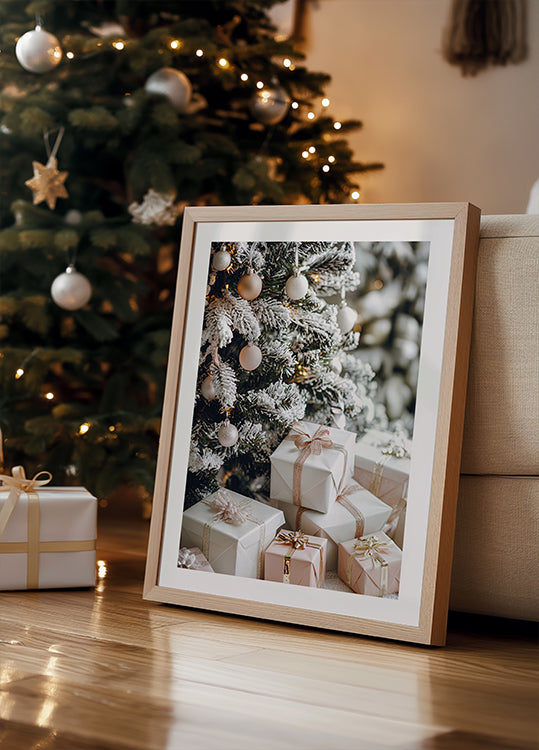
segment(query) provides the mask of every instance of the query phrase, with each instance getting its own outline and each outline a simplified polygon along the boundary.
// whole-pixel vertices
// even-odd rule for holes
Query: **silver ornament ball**
[[[307,293],[309,286],[307,278],[300,274],[298,275],[294,275],[288,278],[285,287],[285,291],[288,297],[293,300],[298,300],[303,298]]]
[[[221,271],[225,270],[230,266],[231,262],[231,256],[229,252],[225,250],[220,250],[215,252],[212,259],[212,264],[213,268],[217,271]]]
[[[51,286],[51,295],[54,302],[60,307],[66,310],[77,310],[83,307],[90,299],[92,292],[91,284],[85,276],[77,271],[73,265],[70,265],[65,272],[56,277]]]
[[[173,68],[164,67],[151,74],[147,80],[144,87],[147,92],[151,93],[164,95],[169,101],[176,111],[183,114],[187,109],[191,99],[192,91],[191,83],[185,74]]]
[[[237,442],[239,436],[237,428],[227,420],[221,425],[217,434],[218,440],[220,444],[224,447],[230,447],[234,446]]]
[[[260,295],[262,288],[262,279],[254,272],[250,272],[241,278],[238,283],[237,288],[238,293],[244,300],[251,301],[255,299]]]
[[[346,305],[340,307],[337,313],[337,323],[342,333],[346,333],[350,332],[353,328],[357,320],[357,311],[354,309]]]
[[[274,87],[267,86],[253,93],[250,103],[250,110],[254,117],[260,122],[267,125],[273,125],[282,121],[288,112],[290,107],[290,99],[284,89],[278,86]]]
[[[48,72],[55,68],[60,62],[62,58],[62,51],[59,41],[57,37],[41,28],[38,24],[34,30],[28,31],[19,38],[16,45],[15,52],[18,61],[23,68],[27,71],[40,74]]]
[[[216,399],[216,392],[214,382],[210,374],[202,381],[200,389],[202,395],[206,400],[210,401]]]
[[[249,344],[241,349],[239,356],[239,362],[242,368],[248,371],[252,371],[258,368],[262,360],[262,353],[259,347],[254,344]]]

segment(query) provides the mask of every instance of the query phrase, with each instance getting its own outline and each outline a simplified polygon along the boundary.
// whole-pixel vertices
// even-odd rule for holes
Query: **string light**
[[[171,49],[175,50],[180,48],[181,44],[180,40],[179,40],[176,39],[171,41],[169,46],[170,46]]]
[[[67,53],[66,51],[66,57],[70,60],[74,59],[74,53],[72,51],[68,51]]]
[[[311,111],[307,114],[307,118],[310,120],[313,120],[315,117],[315,113]]]
[[[289,69],[292,64],[292,62],[289,58],[285,58],[283,61],[283,66]]]
[[[310,154],[314,154],[316,152],[316,148],[315,147],[311,145],[308,149],[308,150]]]
[[[86,434],[88,431],[90,427],[90,424],[86,422],[80,425],[78,431],[80,435]]]
[[[306,150],[302,152],[302,156],[305,160],[306,159],[309,157],[309,152]]]
[[[240,77],[241,80],[245,82],[246,81],[250,78],[249,77],[247,73],[242,73]]]
[[[108,428],[109,432],[115,432],[116,429],[114,425],[110,425]]]
[[[195,53],[197,57],[201,58],[204,54],[204,52],[201,48],[197,49]]]
[[[23,368],[18,368],[16,371],[15,375],[15,379],[19,379],[23,376],[25,371],[24,370]]]
[[[328,162],[332,164],[335,163],[335,156],[331,155],[328,158]]]
[[[342,126],[342,123],[338,121],[335,121],[333,125],[333,126],[335,130],[340,130]]]
[[[323,107],[327,107],[330,105],[330,101],[329,98],[326,97],[322,99],[321,103]]]
[[[296,110],[300,107],[299,106],[298,102],[294,101],[291,104],[291,108],[295,110]]]
[[[225,58],[220,58],[218,62],[219,66],[224,69],[226,69],[229,67],[229,63],[227,59]]]
[[[124,49],[125,48],[125,44],[123,41],[119,40],[114,42],[113,42],[112,46],[117,50],[120,51]]]
[[[373,282],[373,286],[376,290],[380,290],[383,286],[383,284],[382,280],[378,279],[377,279]]]
[[[353,191],[351,194],[351,198],[354,200],[358,200],[360,196],[360,193],[357,191]]]
[[[330,167],[327,164],[322,167],[322,171],[326,173],[330,171]]]
[[[48,392],[45,394],[45,398],[48,400],[53,400],[54,398],[54,393],[52,392]]]
[[[264,83],[262,81],[258,81],[256,85],[258,89],[260,89],[264,88]]]

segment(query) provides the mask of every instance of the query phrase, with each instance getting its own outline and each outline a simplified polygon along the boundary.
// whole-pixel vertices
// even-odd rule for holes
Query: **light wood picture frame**
[[[468,203],[286,206],[186,208],[184,217],[144,588],[145,600],[438,646],[445,642],[479,230],[480,210]],[[402,252],[422,269],[413,274],[422,306],[411,414],[392,422],[389,406],[369,412],[390,414],[383,429],[399,428],[386,442],[371,443],[379,455],[365,470],[372,473],[370,484],[361,473],[364,449],[360,445],[372,422],[364,420],[357,440],[342,410],[332,407],[333,422],[311,418],[328,412],[309,403],[303,422],[258,425],[251,439],[257,451],[257,433],[265,451],[250,484],[242,486],[239,477],[253,456],[218,442],[218,429],[245,416],[247,406],[227,408],[221,392],[201,395],[201,383],[228,355],[239,403],[253,370],[244,371],[237,362],[239,347],[252,345],[251,334],[231,317],[223,340],[212,348],[208,317],[223,297],[251,315],[251,307],[260,315],[261,305],[238,294],[238,279],[254,270],[262,278],[262,290],[272,288],[273,301],[295,323],[304,313],[302,299],[290,299],[283,288],[288,275],[306,275],[312,301],[326,293],[320,308],[334,326],[340,298],[331,297],[331,274],[325,276],[323,260],[342,252],[349,259],[347,282],[376,251],[390,260]],[[310,516],[296,508],[322,496],[318,490],[297,489],[319,459],[295,441],[302,429],[310,446],[325,433],[333,450],[320,449],[323,457],[333,453],[340,501],[350,474],[374,503],[390,504],[383,531],[348,533],[349,541],[329,536],[316,525],[333,507],[335,492],[324,500],[329,505],[313,509],[316,530],[309,533],[300,520]],[[226,555],[218,544],[216,530],[225,519],[237,540],[229,543],[249,558],[245,573],[239,562],[233,571],[219,567]],[[296,337],[295,367],[285,380],[296,391],[313,382],[297,362],[314,362],[315,352],[302,350],[301,337]],[[398,505],[378,491],[384,469],[393,461],[404,478]],[[277,448],[287,454],[291,498],[277,494]],[[353,348],[366,313],[351,331],[342,334],[353,362],[365,361],[365,353]],[[290,581],[290,563],[300,569],[293,556],[307,555],[311,579]],[[356,298],[343,281],[342,304],[365,309],[365,290]],[[207,480],[228,487],[198,501]],[[242,542],[242,524],[258,534],[258,546]],[[325,552],[332,549],[333,567],[324,579]],[[399,547],[399,567],[392,569],[388,551]],[[297,535],[281,511],[289,518],[290,507],[297,511]],[[197,422],[210,411],[215,415],[215,427]],[[222,503],[240,515],[228,521]],[[404,517],[397,546],[394,523]],[[360,512],[361,526],[355,514],[356,529],[364,529],[366,514]],[[341,556],[347,571],[334,569]],[[190,560],[178,561],[179,548]],[[384,279],[367,292],[373,296]],[[198,531],[205,539],[194,544]],[[348,379],[359,389],[352,372]],[[398,287],[408,293],[405,281]]]

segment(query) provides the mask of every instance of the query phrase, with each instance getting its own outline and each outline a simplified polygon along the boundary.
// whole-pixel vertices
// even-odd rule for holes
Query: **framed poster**
[[[144,591],[145,598],[168,603],[422,643],[443,644],[445,637],[479,229],[480,210],[468,203],[439,204],[189,208],[185,211]]]

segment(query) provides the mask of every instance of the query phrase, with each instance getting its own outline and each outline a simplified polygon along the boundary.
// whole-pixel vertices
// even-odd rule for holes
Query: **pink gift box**
[[[398,593],[399,589],[402,552],[384,532],[380,531],[373,534],[339,544],[338,559],[338,576],[356,593],[373,596],[380,596]]]
[[[271,543],[265,551],[265,571],[264,578],[268,580],[312,587],[319,587],[325,578],[326,566],[326,554],[327,540],[283,529]]]
[[[214,570],[201,550],[197,547],[193,547],[189,548],[185,547],[181,547],[178,556],[178,567],[188,569],[214,573]]]

